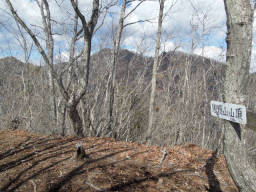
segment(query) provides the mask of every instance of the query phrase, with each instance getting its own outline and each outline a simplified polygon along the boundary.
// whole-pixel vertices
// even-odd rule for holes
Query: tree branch
[[[133,12],[144,2],[147,0],[143,0],[141,1],[128,13],[124,18],[125,19]]]
[[[99,0],[93,0],[93,5],[92,14],[88,25],[90,34],[93,34],[94,29],[97,23],[99,15]]]
[[[76,13],[80,19],[82,23],[84,32],[84,35],[88,35],[89,33],[88,26],[84,16],[83,15],[79,9],[77,3],[74,2],[74,0],[70,0],[73,8]]]
[[[99,29],[101,26],[102,28],[102,24],[103,25],[107,14],[109,9],[113,6],[117,4],[118,0],[113,1],[115,2],[111,2],[102,9],[105,9],[105,12],[102,20],[100,24],[99,26],[98,24],[98,26],[94,31],[95,34]]]
[[[147,19],[145,20],[140,20],[133,22],[128,23],[123,26],[123,28],[127,27],[127,26],[139,23],[148,22],[152,23],[152,21],[151,20],[153,19]]]
[[[95,30],[94,33],[96,33],[99,28],[103,25],[107,14],[107,8],[104,14],[104,16],[101,23],[100,24]]]
[[[30,36],[39,50],[39,51],[41,54],[46,64],[49,65],[49,61],[47,56],[44,50],[34,34],[27,26],[23,21],[18,15],[14,9],[10,1],[11,0],[6,0],[6,2],[14,18],[25,30]]]

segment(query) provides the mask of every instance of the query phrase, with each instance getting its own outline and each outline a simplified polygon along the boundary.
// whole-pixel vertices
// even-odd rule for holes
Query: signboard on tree
[[[234,122],[241,124],[246,124],[247,122],[246,111],[246,107],[243,105],[239,105],[235,104],[225,103],[217,101],[212,101],[210,102],[211,108],[211,115],[219,118]]]

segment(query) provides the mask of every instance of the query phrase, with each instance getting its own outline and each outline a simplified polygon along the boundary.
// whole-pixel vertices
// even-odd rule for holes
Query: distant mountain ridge
[[[194,73],[198,70],[199,67],[208,68],[212,65],[217,66],[221,66],[221,67],[225,66],[225,63],[219,62],[209,58],[204,57],[197,55],[193,55],[186,53],[178,51],[172,51],[168,52],[163,52],[160,56],[160,63],[158,68],[158,72],[163,72],[173,67],[178,66],[182,68],[188,60],[191,64],[191,72]],[[144,56],[140,54],[135,53],[125,49],[121,50],[118,57],[119,61],[117,64],[117,79],[125,78],[129,75],[141,73],[145,72],[145,79],[150,80],[152,71],[153,57]],[[93,65],[93,69],[97,71],[98,69],[102,69],[106,70],[106,68],[111,66],[105,64],[110,61],[112,50],[110,49],[103,49],[96,53],[92,56],[92,60],[94,61]],[[97,60],[101,60],[98,63]],[[131,77],[129,78],[134,79],[134,78]],[[105,60],[106,62],[104,62],[104,58]]]
[[[176,51],[171,51],[169,52],[163,52],[160,56],[160,63],[158,68],[158,72],[162,73],[175,67],[182,68],[184,69],[186,66],[186,61],[191,63],[190,70],[192,74],[197,72],[200,69],[208,70],[211,66],[217,69],[221,72],[221,76],[224,76],[226,64],[209,58],[196,55],[192,55],[184,52]],[[145,75],[145,80],[150,80],[151,78],[153,61],[153,57],[144,56],[140,54],[135,53],[125,49],[120,50],[117,65],[116,79],[125,79],[128,77],[132,80],[134,80],[136,75],[140,73]],[[111,49],[106,48],[92,55],[92,70],[92,79],[96,73],[100,73],[100,75],[102,71],[110,70],[111,64],[110,64],[112,53]],[[17,58],[10,56],[11,57],[0,58],[0,72],[2,77],[4,72],[4,76],[9,73],[12,72],[20,73],[24,68],[25,64]],[[256,79],[256,73],[250,74],[251,78]],[[40,68],[37,65],[36,68]]]
[[[196,55],[192,55],[177,51],[165,52],[160,55],[160,63],[158,67],[157,79],[156,100],[154,108],[155,112],[155,124],[157,131],[160,135],[155,144],[173,143],[192,142],[199,144],[201,135],[198,135],[198,131],[205,127],[205,134],[209,136],[209,140],[213,135],[220,139],[222,127],[210,114],[209,103],[212,99],[222,101],[223,97],[223,84],[226,66],[225,64],[214,60]],[[53,132],[58,134],[60,130],[52,126],[52,105],[50,101],[51,92],[47,80],[48,77],[45,65],[41,67],[30,64],[26,64],[13,57],[0,59],[0,126],[4,117],[6,123],[1,125],[7,127],[9,122],[15,120],[16,117],[28,119],[32,120],[25,125],[30,127],[34,132],[38,132],[52,134]],[[147,124],[148,106],[152,73],[153,57],[149,57],[126,50],[120,50],[116,71],[116,113],[131,112],[132,116],[126,116],[130,118],[127,125],[131,127],[131,132],[134,136],[134,140],[139,140],[141,135],[146,132]],[[108,108],[108,86],[110,80],[112,49],[103,49],[91,56],[91,67],[88,92],[88,97],[84,100],[89,103],[95,112],[94,118],[100,118],[95,120],[96,127],[105,118]],[[255,93],[256,73],[250,74],[250,80],[248,86],[248,109],[255,111],[256,101]],[[179,133],[182,129],[186,135],[181,137],[190,138],[194,135],[195,140],[186,140],[178,142],[180,137]],[[62,70],[66,63],[61,63],[54,66]],[[58,100],[62,103],[60,93],[56,88]],[[60,107],[60,113],[63,112],[61,106]],[[98,108],[93,108],[95,103]],[[184,131],[188,128],[190,131]],[[215,143],[209,146],[214,146]]]

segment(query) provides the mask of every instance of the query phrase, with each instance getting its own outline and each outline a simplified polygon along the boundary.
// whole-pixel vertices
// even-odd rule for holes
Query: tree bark
[[[123,29],[125,14],[126,7],[127,1],[125,0],[122,1],[122,6],[120,15],[119,22],[118,30],[116,36],[114,49],[112,57],[112,67],[111,76],[110,87],[110,91],[109,98],[110,96],[109,111],[109,122],[108,131],[112,136],[116,135],[113,133],[113,112],[115,93],[115,85],[116,67],[117,57],[119,53],[119,52],[121,37]]]
[[[149,107],[149,111],[148,128],[146,134],[146,140],[147,144],[150,144],[151,142],[153,130],[153,121],[154,111],[153,111],[155,99],[156,81],[157,68],[159,61],[159,53],[160,49],[161,35],[163,18],[164,2],[166,0],[160,0],[160,7],[158,21],[158,29],[156,42],[156,46],[154,59],[152,76],[151,85],[151,91]]]
[[[80,19],[83,27],[84,37],[84,42],[82,55],[82,59],[81,61],[82,65],[80,73],[81,73],[79,80],[78,79],[79,86],[75,88],[77,90],[72,93],[67,102],[68,111],[69,113],[73,113],[74,112],[72,109],[77,107],[78,104],[82,98],[86,94],[89,82],[90,66],[91,47],[91,43],[94,32],[95,27],[97,23],[99,16],[99,0],[93,0],[93,5],[92,14],[88,24],[84,16],[81,12],[78,7],[77,1],[71,0],[70,0],[73,8],[75,12],[78,16]],[[79,129],[81,128],[82,130],[78,131],[76,131],[80,133],[84,130],[80,126],[80,122],[83,126],[83,124],[78,112],[75,116],[79,116],[79,118],[71,118],[72,114],[70,117],[71,121],[76,120],[80,120],[77,122],[73,122],[73,128],[74,130]]]
[[[69,108],[68,112],[70,120],[71,120],[72,126],[74,131],[77,136],[85,137],[84,136],[83,127],[83,123],[78,111],[76,105],[75,107]]]
[[[43,28],[45,35],[46,39],[45,44],[46,42],[47,56],[49,61],[49,65],[52,67],[48,69],[48,75],[49,79],[48,83],[52,94],[51,93],[51,97],[52,103],[51,104],[53,108],[53,114],[55,123],[57,126],[58,121],[56,120],[58,119],[57,115],[57,108],[56,95],[55,84],[52,71],[51,68],[53,68],[53,57],[54,47],[54,43],[52,35],[51,15],[50,12],[49,5],[47,0],[42,0],[41,3],[37,0],[35,1],[37,2],[39,9],[40,7],[41,16],[43,24]]]
[[[226,63],[227,61],[226,79],[224,85],[224,98],[225,102],[237,104],[246,104],[246,100],[247,92],[246,88],[249,80],[249,69],[251,57],[252,41],[253,10],[250,3],[250,0],[224,0],[227,19],[227,35],[226,40],[227,44],[227,48]],[[256,191],[256,173],[252,166],[249,164],[248,159],[245,134],[246,130],[244,125],[239,124],[226,121],[224,126],[225,130],[224,141],[224,152],[227,162],[229,170],[233,179],[241,192],[249,192]]]

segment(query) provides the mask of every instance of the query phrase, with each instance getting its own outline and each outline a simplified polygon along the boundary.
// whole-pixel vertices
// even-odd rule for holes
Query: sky
[[[164,17],[161,44],[161,51],[168,51],[176,49],[184,52],[197,54],[225,62],[225,57],[226,45],[225,41],[226,33],[226,18],[223,0],[165,0]],[[157,30],[157,23],[159,8],[159,2],[154,0],[144,2],[133,12],[126,18],[125,24],[140,21],[135,24],[129,25],[124,29],[121,43],[121,47],[136,52],[142,53],[146,55],[153,56],[155,48],[155,42]],[[72,27],[74,15],[73,9],[69,0],[48,0],[49,2],[52,20],[55,44],[55,60],[60,59],[64,60],[68,58],[69,46],[72,33]],[[0,1],[0,57],[11,56],[15,56],[24,61],[24,52],[21,48],[23,44],[17,25],[12,18],[4,0]],[[97,31],[94,35],[92,49],[93,53],[98,51],[103,48],[111,48],[113,45],[113,34],[117,27],[121,5],[121,0],[119,3],[109,9],[104,20],[104,24]],[[35,0],[11,0],[15,9],[20,16],[39,38],[40,43],[44,46],[44,37],[41,28],[42,24],[41,20],[40,11]],[[87,20],[91,17],[90,13],[92,8],[92,0],[79,0],[79,7]],[[35,46],[32,45],[30,61],[37,64],[41,63],[42,60]],[[251,67],[251,71],[256,71],[256,46],[253,46]],[[114,0],[101,0],[101,14],[106,10],[103,8]],[[134,1],[127,6],[126,13],[129,13],[140,1]],[[29,48],[32,44],[31,40],[21,28]],[[100,15],[98,26],[102,23],[104,13]],[[77,51],[82,45],[82,38],[77,46]],[[192,49],[192,38],[195,46]],[[254,34],[256,31],[256,26],[254,26]]]

